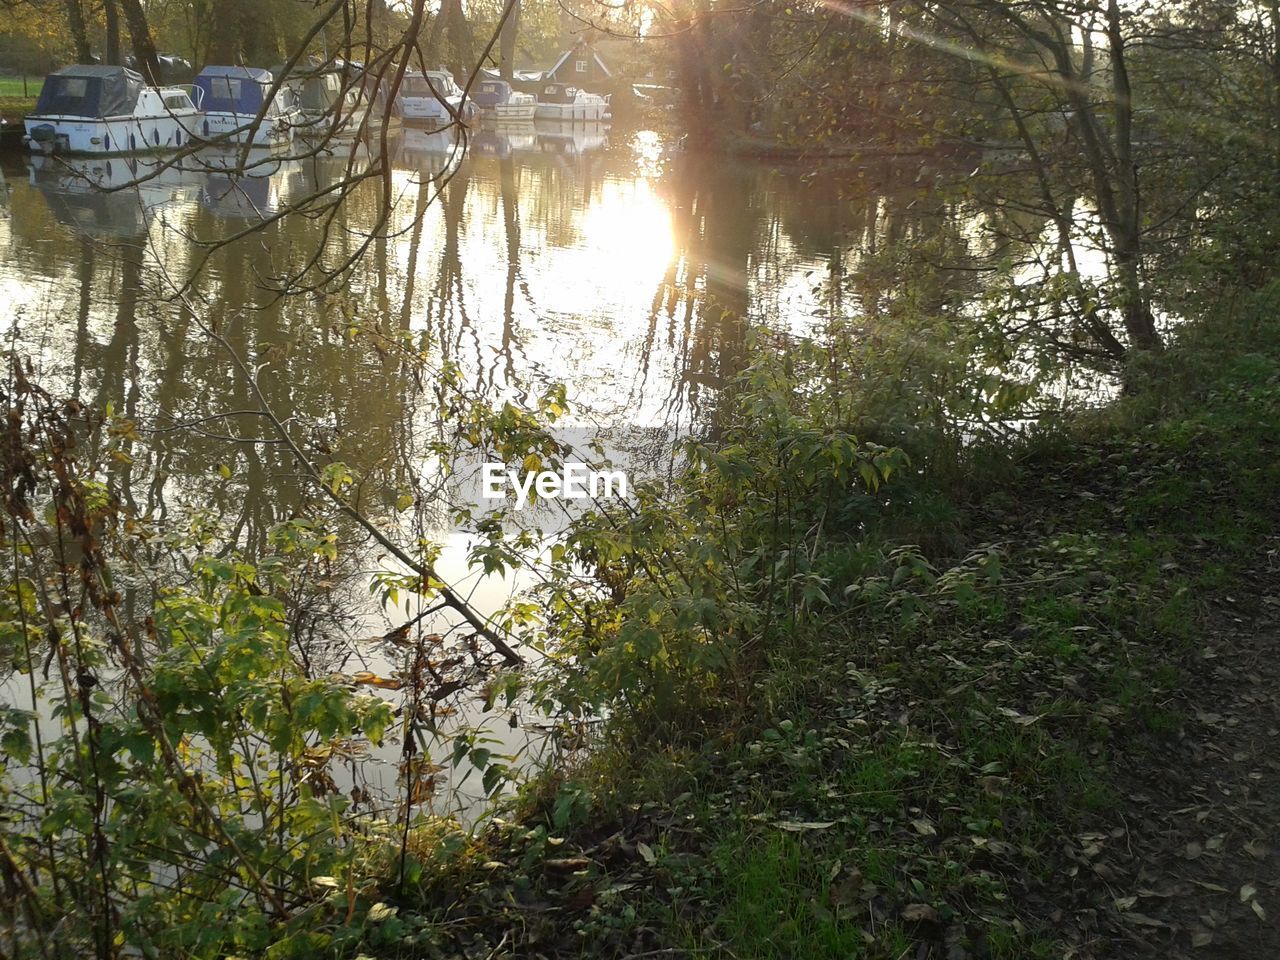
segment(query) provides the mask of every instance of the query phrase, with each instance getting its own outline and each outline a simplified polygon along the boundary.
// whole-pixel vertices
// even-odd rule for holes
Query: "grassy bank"
[[[1280,332],[1267,294],[1206,330],[1192,329],[1140,374],[1140,389],[1105,410],[988,457],[977,452],[946,490],[911,485],[857,536],[833,537],[820,564],[839,591],[812,616],[767,625],[731,680],[712,685],[694,670],[675,679],[690,710],[616,717],[597,745],[527,789],[509,819],[475,840],[458,837],[397,903],[400,913],[370,931],[387,955],[408,956],[430,943],[445,956],[716,956],[748,958],[1058,957],[1091,940],[1098,956],[1117,929],[1156,921],[1109,894],[1105,847],[1137,813],[1130,789],[1135,774],[1161,770],[1163,752],[1187,730],[1185,696],[1198,670],[1211,610],[1225,598],[1250,616],[1260,610],[1259,562],[1280,510]]]
[[[0,116],[9,117],[20,117],[29,113],[33,110],[43,84],[43,78],[27,78],[25,86],[22,77],[0,77]]]

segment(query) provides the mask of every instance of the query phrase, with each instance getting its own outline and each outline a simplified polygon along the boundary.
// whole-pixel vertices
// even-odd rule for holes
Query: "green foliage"
[[[636,717],[667,717],[698,702],[745,667],[763,632],[782,622],[795,630],[832,604],[832,583],[813,564],[823,543],[842,538],[873,512],[882,487],[910,465],[901,450],[863,441],[837,425],[825,424],[794,402],[803,392],[782,361],[763,355],[734,388],[740,419],[727,426],[718,444],[689,443],[682,481],[674,492],[651,487],[640,489],[636,503],[586,513],[551,551],[551,568],[543,598],[547,631],[557,639],[550,653],[558,669],[541,692],[547,706],[579,715],[625,707]]]
[[[832,909],[832,881],[840,874],[840,864],[817,858],[802,840],[792,834],[775,831],[762,837],[740,832],[726,836],[712,852],[712,862],[719,871],[727,899],[719,907],[714,936],[733,945],[742,955],[775,960],[802,958],[845,960],[865,956],[864,930],[856,917],[842,916],[838,904]],[[898,935],[897,941],[905,950],[908,941]]]
[[[116,943],[166,956],[217,957],[236,954],[311,956],[333,939],[333,932],[281,928],[314,876],[354,876],[387,843],[375,826],[354,819],[328,770],[331,759],[356,755],[362,743],[379,742],[393,720],[390,702],[356,692],[342,677],[310,677],[291,649],[286,604],[296,573],[332,549],[332,537],[314,525],[294,520],[272,533],[279,550],[251,564],[232,551],[206,553],[204,520],[164,539],[170,567],[162,572],[143,562],[148,538],[88,467],[66,455],[72,427],[38,389],[23,383],[10,411],[47,445],[9,445],[4,466],[7,494],[2,547],[13,560],[9,585],[0,596],[0,639],[31,698],[31,710],[7,705],[0,717],[0,751],[5,759],[3,845],[10,863],[25,864],[24,920],[18,956],[108,954]],[[338,930],[342,914],[321,911],[325,924]],[[114,585],[116,578],[130,582],[131,602]],[[134,605],[145,598],[145,617]]]

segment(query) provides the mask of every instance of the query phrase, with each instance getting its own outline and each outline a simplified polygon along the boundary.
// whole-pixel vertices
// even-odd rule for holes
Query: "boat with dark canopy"
[[[45,80],[34,113],[25,118],[26,144],[36,153],[119,154],[175,149],[188,143],[197,111],[187,91],[180,87],[150,87],[139,73],[122,66],[72,65],[51,73]]]

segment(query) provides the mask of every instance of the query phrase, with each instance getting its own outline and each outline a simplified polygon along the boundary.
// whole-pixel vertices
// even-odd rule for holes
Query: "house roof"
[[[544,76],[551,76],[557,73],[561,67],[583,47],[585,43],[580,43],[565,51],[554,65],[549,70],[545,71]],[[588,48],[596,65],[606,77],[612,78],[613,74],[598,54]]]

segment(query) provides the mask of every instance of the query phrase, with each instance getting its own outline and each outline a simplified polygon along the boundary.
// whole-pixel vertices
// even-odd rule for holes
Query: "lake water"
[[[757,324],[803,336],[846,308],[849,277],[884,244],[954,222],[956,208],[933,188],[953,175],[910,160],[868,168],[818,168],[683,155],[652,131],[579,126],[477,131],[463,156],[450,136],[403,129],[389,143],[390,175],[360,185],[338,209],[279,215],[368,166],[363,151],[303,159],[254,154],[252,176],[233,176],[234,155],[206,152],[171,170],[122,159],[64,162],[43,158],[5,157],[0,202],[0,324],[8,348],[32,359],[44,387],[136,421],[141,436],[112,478],[137,515],[165,525],[206,507],[219,516],[226,536],[252,556],[263,549],[270,526],[297,514],[309,490],[294,462],[255,415],[256,400],[226,353],[230,346],[254,369],[266,402],[311,449],[347,464],[362,480],[358,502],[375,516],[405,493],[429,499],[433,472],[431,409],[440,371],[456,368],[461,389],[490,400],[529,399],[562,382],[572,407],[571,429],[617,437],[637,430],[661,437],[696,431],[713,411],[716,387],[741,369],[747,332]],[[346,565],[323,587],[323,610],[299,641],[312,671],[394,671],[396,651],[366,640],[403,621],[405,612],[382,613],[364,590],[372,573],[395,564],[350,530]],[[495,610],[521,584],[466,569],[465,536],[419,518],[397,533],[427,532],[445,545],[438,569],[484,612]],[[497,750],[533,749],[537,719],[513,711],[493,717]],[[399,753],[392,745],[367,761],[358,776],[377,790],[393,789]],[[298,275],[318,252],[327,269],[353,264],[334,281],[313,270],[301,276],[317,290],[280,296],[282,278]],[[439,808],[475,812],[479,784],[443,788]],[[403,362],[405,343],[426,354],[421,369]],[[457,722],[475,720],[477,706],[464,697]],[[390,211],[385,231],[368,236],[384,209]],[[9,693],[22,704],[26,682],[13,681]]]

